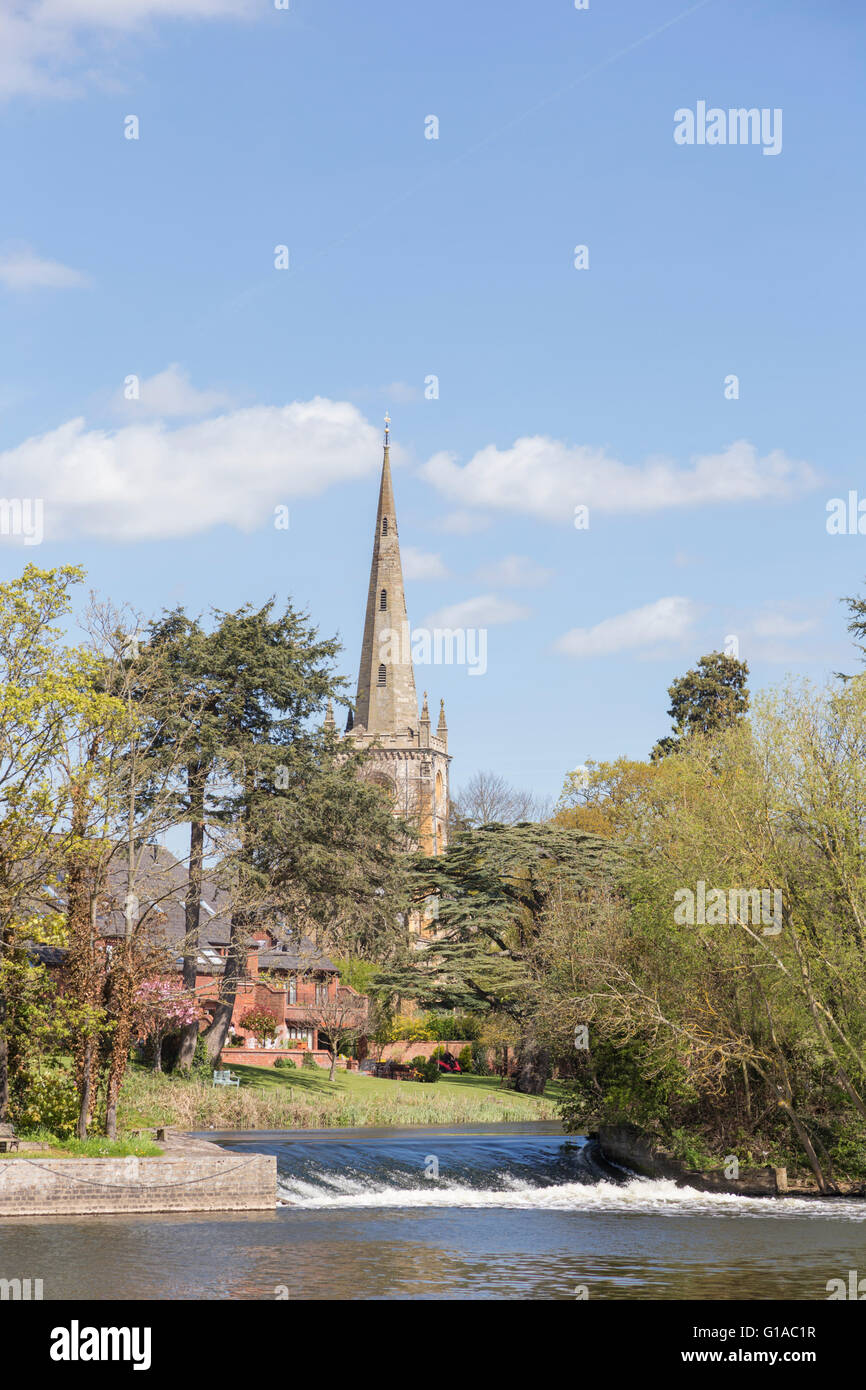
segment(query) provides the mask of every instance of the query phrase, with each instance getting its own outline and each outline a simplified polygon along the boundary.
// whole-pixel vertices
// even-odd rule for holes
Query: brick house
[[[244,976],[238,985],[228,1037],[222,1063],[272,1066],[278,1057],[289,1057],[299,1064],[307,1053],[321,1066],[330,1066],[330,1058],[321,1041],[328,1014],[350,1011],[363,1024],[368,1014],[368,998],[341,983],[338,967],[308,937],[298,937],[287,925],[274,919],[251,931]],[[181,975],[185,937],[186,870],[164,847],[147,845],[138,868],[135,913],[154,943],[165,948],[166,970]],[[207,880],[203,883],[195,999],[206,1010],[216,1002],[230,942],[230,899],[225,892]],[[124,874],[120,867],[109,874],[109,892],[98,915],[99,929],[107,950],[126,933]],[[265,1010],[277,1018],[276,1037],[261,1047],[240,1022],[251,1010]],[[62,969],[64,950],[37,946],[33,953],[54,968]]]
[[[238,986],[229,1034],[229,1044],[221,1054],[224,1063],[272,1066],[278,1057],[288,1057],[299,1064],[309,1052],[320,1066],[330,1065],[330,1057],[321,1044],[320,1034],[326,1030],[328,1012],[332,1013],[338,1001],[360,1017],[367,1017],[367,997],[340,983],[339,970],[307,937],[295,943],[279,939],[279,935],[264,930],[257,932],[248,951],[245,977]],[[209,999],[216,1000],[220,969],[214,958],[220,954],[220,948],[210,946],[199,955],[204,969],[197,977],[197,994],[206,1009]],[[241,1022],[252,1010],[265,1011],[277,1017],[276,1037],[261,1046]]]

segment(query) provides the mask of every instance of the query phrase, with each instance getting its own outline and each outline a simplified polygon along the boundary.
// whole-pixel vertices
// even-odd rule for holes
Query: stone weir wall
[[[219,1211],[230,1210],[274,1210],[276,1206],[276,1158],[272,1155],[229,1153],[203,1140],[167,1141],[163,1157],[81,1158],[20,1157],[0,1159],[0,1218],[98,1214]]]
[[[772,1167],[741,1169],[737,1178],[729,1178],[723,1170],[692,1170],[658,1144],[656,1140],[632,1124],[603,1126],[587,1137],[597,1144],[602,1155],[608,1162],[648,1178],[672,1180],[679,1186],[689,1187],[702,1192],[715,1192],[748,1196],[782,1196],[789,1191],[785,1169]]]

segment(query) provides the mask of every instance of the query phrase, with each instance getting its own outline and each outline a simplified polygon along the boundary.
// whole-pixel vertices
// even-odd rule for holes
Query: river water
[[[278,1205],[274,1212],[179,1216],[61,1218],[8,1221],[0,1229],[0,1274],[43,1278],[45,1299],[404,1299],[827,1300],[827,1281],[866,1271],[866,1202],[749,1198],[704,1194],[598,1167],[579,1137],[564,1137],[552,1123],[451,1129],[442,1127],[207,1134],[233,1151],[275,1153],[278,1161]]]

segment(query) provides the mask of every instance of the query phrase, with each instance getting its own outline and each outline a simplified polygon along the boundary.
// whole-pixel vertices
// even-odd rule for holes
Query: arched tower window
[[[388,518],[383,516],[382,525],[382,531],[381,533],[383,536],[388,534]]]
[[[385,611],[387,610],[387,589],[382,589],[380,593],[380,610]]]
[[[378,670],[377,686],[381,687],[386,686],[386,667],[384,664],[380,664]]]

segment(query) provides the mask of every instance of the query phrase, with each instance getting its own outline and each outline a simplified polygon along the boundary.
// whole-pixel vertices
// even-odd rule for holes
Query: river
[[[14,1220],[0,1228],[2,1266],[43,1278],[45,1299],[290,1299],[631,1300],[827,1300],[827,1281],[866,1267],[866,1202],[857,1200],[754,1199],[696,1192],[598,1167],[580,1137],[564,1137],[553,1123],[456,1128],[374,1129],[207,1134],[233,1151],[275,1153],[278,1160],[278,1204],[274,1212]]]

